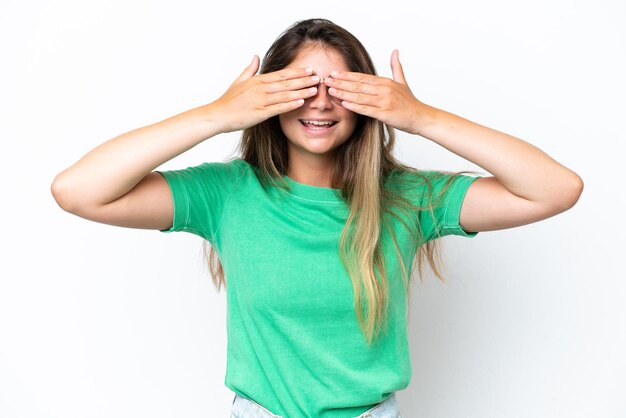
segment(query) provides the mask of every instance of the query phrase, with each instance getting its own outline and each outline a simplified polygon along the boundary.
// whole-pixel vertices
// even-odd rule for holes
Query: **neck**
[[[293,180],[299,183],[319,187],[331,188],[332,174],[332,158],[319,158],[319,155],[314,158],[306,158],[302,156],[290,156],[287,171],[287,175]]]

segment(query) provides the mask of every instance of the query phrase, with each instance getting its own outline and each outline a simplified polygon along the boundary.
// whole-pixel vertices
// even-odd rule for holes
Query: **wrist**
[[[434,125],[436,122],[439,109],[421,102],[419,102],[414,111],[415,117],[415,121],[413,126],[412,133],[418,135],[423,136],[428,127]]]
[[[196,115],[199,121],[204,125],[203,127],[211,137],[223,133],[230,132],[225,125],[224,127],[224,118],[220,111],[219,105],[214,102],[200,106],[192,110]]]

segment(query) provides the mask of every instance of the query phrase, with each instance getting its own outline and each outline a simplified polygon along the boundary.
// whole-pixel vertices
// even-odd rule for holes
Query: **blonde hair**
[[[419,211],[429,211],[434,220],[434,208],[441,204],[446,191],[456,177],[464,172],[454,173],[435,197],[432,192],[432,183],[437,177],[448,173],[440,172],[429,176],[396,160],[393,155],[395,140],[394,129],[379,121],[359,114],[356,127],[350,138],[336,148],[333,159],[331,179],[333,188],[339,188],[350,210],[339,241],[339,255],[353,284],[355,310],[358,323],[368,344],[372,344],[386,325],[389,290],[381,237],[382,231],[387,231],[392,239],[401,269],[405,288],[410,298],[410,272],[406,270],[392,225],[392,218],[398,219],[410,232],[417,251],[416,257],[420,281],[423,281],[424,267],[426,260],[437,278],[444,282],[441,254],[437,239],[423,244],[423,234],[415,214]],[[277,38],[265,55],[260,73],[272,72],[287,67],[305,43],[315,42],[338,51],[344,58],[350,70],[375,75],[376,71],[369,55],[358,39],[341,27],[326,19],[310,19],[294,23]],[[277,115],[259,124],[244,130],[238,148],[241,158],[254,167],[261,184],[290,189],[282,177],[286,174],[288,162],[287,139],[281,129]],[[218,291],[226,282],[223,268],[216,251],[205,240],[204,247],[210,273]],[[423,207],[415,205],[401,194],[403,190],[426,190],[428,205]],[[415,225],[407,225],[406,219],[415,220]]]

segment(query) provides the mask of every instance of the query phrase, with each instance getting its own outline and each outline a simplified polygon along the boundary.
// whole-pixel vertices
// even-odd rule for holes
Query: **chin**
[[[327,154],[335,150],[339,145],[326,139],[316,138],[306,138],[296,143],[295,148],[299,151],[303,151],[308,153],[322,155]]]

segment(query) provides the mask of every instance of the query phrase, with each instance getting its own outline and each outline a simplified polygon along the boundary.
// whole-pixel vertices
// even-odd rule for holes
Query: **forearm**
[[[189,110],[156,123],[133,130],[116,137],[96,147],[74,164],[57,175],[52,186],[56,200],[80,200],[80,204],[104,205],[113,201],[127,193],[143,178],[157,167],[205,140],[219,133],[218,117],[210,106],[206,105]]]
[[[505,187],[512,193],[531,201],[540,202],[561,202],[568,199],[573,186],[582,182],[579,176],[553,159],[538,148],[518,138],[478,124],[446,111],[424,104],[420,111],[419,125],[415,128],[416,133],[440,145],[463,158],[474,163],[489,172]]]

